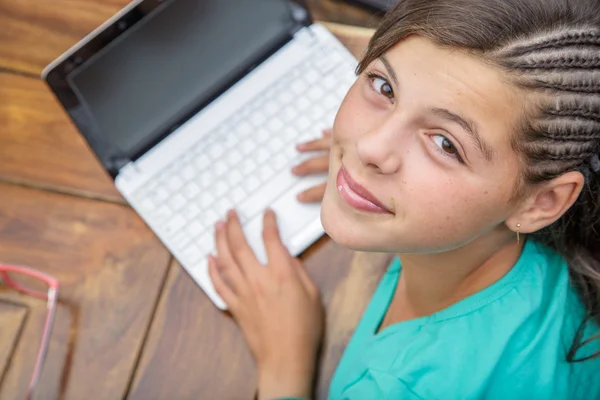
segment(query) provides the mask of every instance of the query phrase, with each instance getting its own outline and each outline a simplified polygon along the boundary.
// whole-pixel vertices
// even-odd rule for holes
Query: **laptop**
[[[304,2],[287,0],[140,0],[128,5],[45,68],[41,76],[47,83],[114,182],[119,191],[214,303],[224,310],[225,304],[215,291],[208,274],[207,255],[215,252],[214,225],[231,207],[237,210],[249,243],[261,261],[267,261],[262,239],[262,218],[264,209],[271,206],[277,214],[282,239],[292,254],[298,255],[323,234],[319,204],[300,204],[295,197],[300,191],[325,181],[326,175],[301,178],[292,175],[289,169],[311,155],[302,155],[294,149],[297,143],[320,137],[322,129],[331,127],[339,105],[355,79],[356,60],[324,26],[313,23]]]

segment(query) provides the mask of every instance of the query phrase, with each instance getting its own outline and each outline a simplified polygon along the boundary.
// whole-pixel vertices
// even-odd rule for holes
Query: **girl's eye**
[[[453,157],[461,161],[461,159],[458,151],[451,141],[442,135],[433,135],[433,140],[441,153],[447,156]]]
[[[393,90],[390,84],[384,79],[376,75],[368,75],[371,85],[376,92],[386,97],[391,100],[394,100],[394,95]]]

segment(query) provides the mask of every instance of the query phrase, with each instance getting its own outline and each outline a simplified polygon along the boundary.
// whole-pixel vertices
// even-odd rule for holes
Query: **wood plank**
[[[359,26],[369,28],[375,28],[381,18],[382,14],[366,8],[345,1],[337,0],[307,0],[307,3],[313,17],[313,19],[327,21],[340,24]]]
[[[46,65],[94,29],[129,2],[128,0],[62,0],[50,1],[28,0],[1,0],[0,5],[0,41],[0,69],[7,69],[35,75],[39,75]]]
[[[120,399],[125,393],[161,288],[164,280],[171,257],[158,240],[131,209],[123,206],[0,183],[0,260],[5,263],[31,266],[57,277],[61,284],[58,309],[47,360],[41,379],[39,392],[47,399]],[[22,398],[32,371],[46,311],[45,302],[7,289],[1,296],[29,306],[29,315],[9,369],[0,390],[0,398]]]
[[[255,391],[255,374],[253,362],[240,332],[232,319],[218,310],[189,276],[179,265],[175,264],[171,270],[152,325],[133,384],[129,400],[164,399],[251,399]]]
[[[15,345],[18,341],[27,313],[27,307],[22,304],[19,304],[0,300],[0,383],[1,383],[13,353]]]
[[[66,192],[88,197],[97,197],[119,202],[125,202],[115,188],[111,179],[106,173],[57,101],[42,81],[22,76],[0,73],[0,151],[0,180],[14,182]]]

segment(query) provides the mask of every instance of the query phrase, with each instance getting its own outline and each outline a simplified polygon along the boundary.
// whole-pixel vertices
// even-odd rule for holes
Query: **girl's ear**
[[[584,176],[580,172],[572,171],[564,174],[552,180],[541,185],[522,201],[521,206],[507,219],[506,223],[509,229],[523,233],[532,233],[552,224],[557,220],[572,206],[579,196],[584,184]],[[521,225],[517,229],[517,224]]]

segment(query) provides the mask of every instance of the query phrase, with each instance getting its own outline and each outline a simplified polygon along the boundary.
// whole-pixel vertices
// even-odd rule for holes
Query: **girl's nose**
[[[387,119],[384,123],[365,133],[359,138],[356,145],[358,156],[364,166],[374,168],[378,173],[387,174],[392,174],[398,171],[401,166],[401,159],[400,154],[401,148],[400,137],[397,133],[399,128],[397,121],[395,122],[391,119]]]

